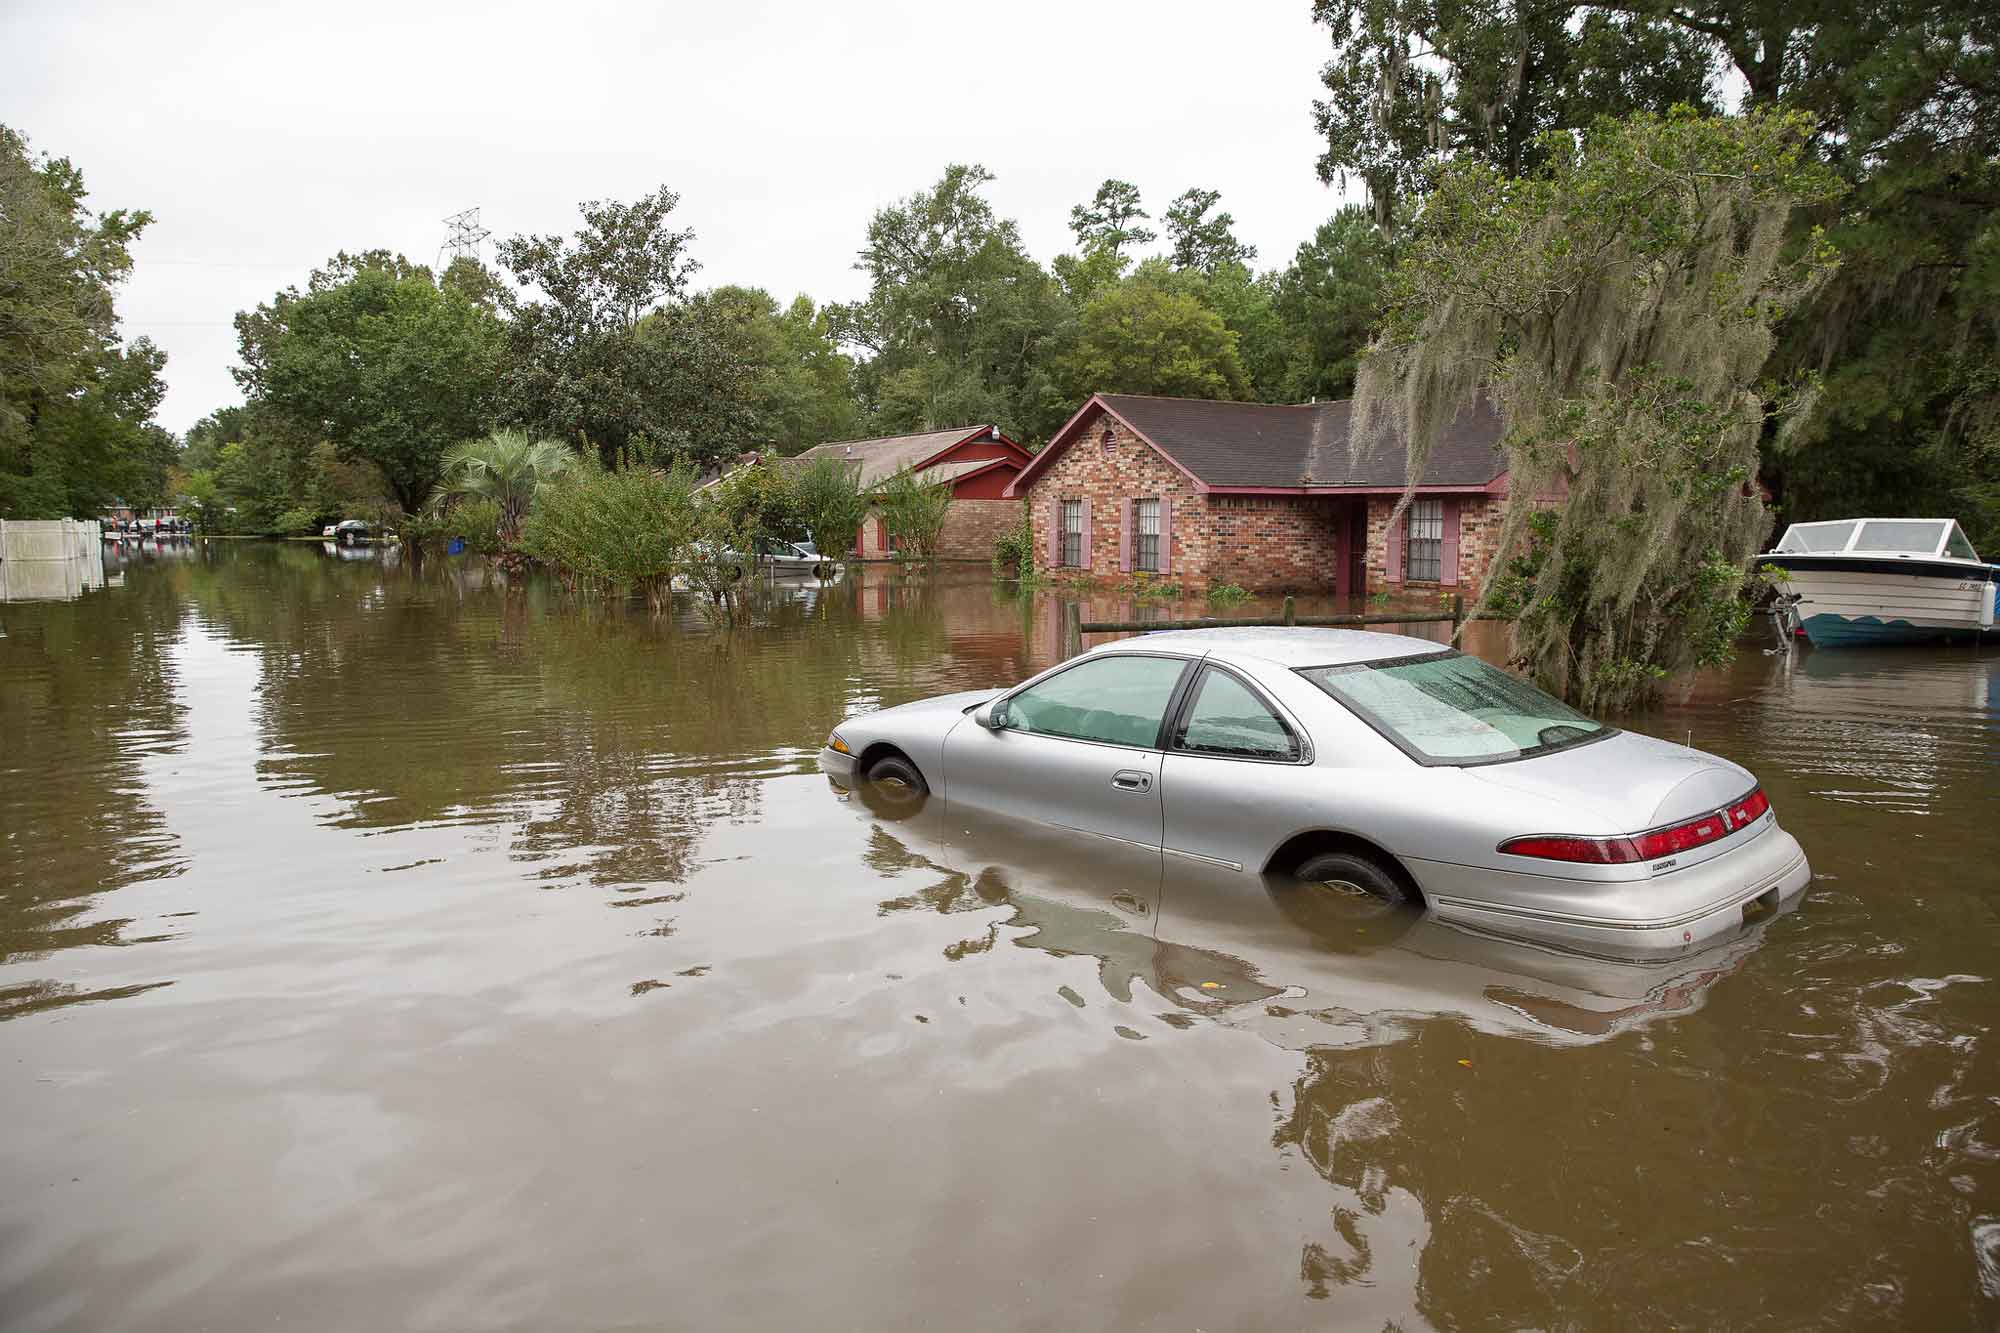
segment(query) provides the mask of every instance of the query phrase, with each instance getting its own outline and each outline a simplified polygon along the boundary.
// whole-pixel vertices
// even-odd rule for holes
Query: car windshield
[[[1612,729],[1581,714],[1523,680],[1478,659],[1453,652],[1375,662],[1301,669],[1300,674],[1354,711],[1392,741],[1422,761],[1447,764],[1498,762],[1544,754],[1612,734]]]

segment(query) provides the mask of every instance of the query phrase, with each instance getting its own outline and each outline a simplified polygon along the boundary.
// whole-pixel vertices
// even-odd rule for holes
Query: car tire
[[[906,758],[899,754],[889,754],[875,760],[868,768],[865,776],[881,797],[892,804],[910,804],[921,801],[928,795],[928,788],[919,770]]]
[[[1294,871],[1294,877],[1304,883],[1322,885],[1332,889],[1366,895],[1395,906],[1411,905],[1412,895],[1400,880],[1371,858],[1351,852],[1330,852],[1310,856]]]

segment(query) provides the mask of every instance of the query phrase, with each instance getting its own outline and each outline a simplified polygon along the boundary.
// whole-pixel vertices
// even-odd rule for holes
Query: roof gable
[[[926,470],[957,447],[991,438],[1011,451],[1017,461],[1027,457],[1026,451],[991,425],[974,425],[904,435],[825,443],[794,456],[794,461],[807,463],[829,457],[858,463],[861,487],[868,490],[900,472],[913,468]],[[980,462],[996,461],[988,457]]]

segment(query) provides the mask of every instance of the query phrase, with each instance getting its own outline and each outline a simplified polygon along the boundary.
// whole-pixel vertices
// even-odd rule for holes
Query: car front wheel
[[[880,758],[870,765],[865,776],[881,795],[897,803],[920,801],[928,794],[928,788],[921,774],[909,760],[898,754],[890,754]]]

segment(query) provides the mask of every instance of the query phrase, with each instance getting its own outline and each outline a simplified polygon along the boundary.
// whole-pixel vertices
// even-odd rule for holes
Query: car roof
[[[1410,636],[1352,629],[1301,627],[1220,627],[1145,633],[1096,647],[1092,653],[1150,650],[1212,655],[1225,659],[1255,659],[1290,668],[1355,663],[1441,652],[1450,645]]]

